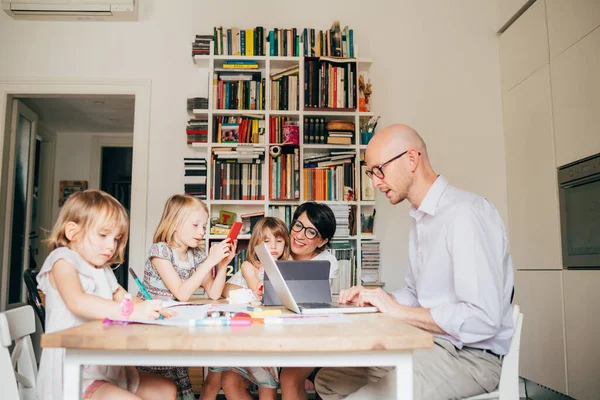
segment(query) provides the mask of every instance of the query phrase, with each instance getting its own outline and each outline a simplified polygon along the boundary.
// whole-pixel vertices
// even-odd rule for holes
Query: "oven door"
[[[559,196],[560,206],[563,264],[564,268],[595,268],[600,269],[600,172],[585,177],[560,184]]]

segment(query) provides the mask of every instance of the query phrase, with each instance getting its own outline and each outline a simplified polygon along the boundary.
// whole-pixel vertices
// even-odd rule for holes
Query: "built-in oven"
[[[600,153],[579,161],[566,165],[558,169],[558,176],[563,262],[564,268],[593,268],[600,269]]]

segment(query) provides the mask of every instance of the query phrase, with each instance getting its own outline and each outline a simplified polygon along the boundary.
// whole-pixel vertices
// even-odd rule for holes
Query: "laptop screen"
[[[318,302],[331,303],[331,294],[329,276],[330,262],[325,260],[319,260],[315,261],[275,261],[296,303],[305,303]],[[263,303],[269,306],[282,304],[270,281],[266,272],[265,274],[263,298]]]

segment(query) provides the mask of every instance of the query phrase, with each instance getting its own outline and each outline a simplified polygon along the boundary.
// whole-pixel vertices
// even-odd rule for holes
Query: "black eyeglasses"
[[[302,232],[304,229],[304,235],[309,239],[313,239],[319,235],[319,232],[314,228],[309,227],[305,227],[300,221],[297,220],[292,223],[292,225],[291,229],[295,232]]]
[[[373,174],[374,175],[380,179],[384,179],[385,175],[383,171],[383,167],[401,157],[410,151],[411,150],[407,150],[378,166],[374,167],[370,170],[365,171],[366,174],[368,178],[372,179]],[[418,154],[421,155],[420,151]]]

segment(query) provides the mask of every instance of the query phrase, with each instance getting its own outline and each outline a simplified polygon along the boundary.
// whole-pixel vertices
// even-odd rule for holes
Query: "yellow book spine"
[[[246,55],[249,56],[253,56],[254,54],[254,32],[252,29],[248,29],[247,28],[245,37],[246,39]]]

